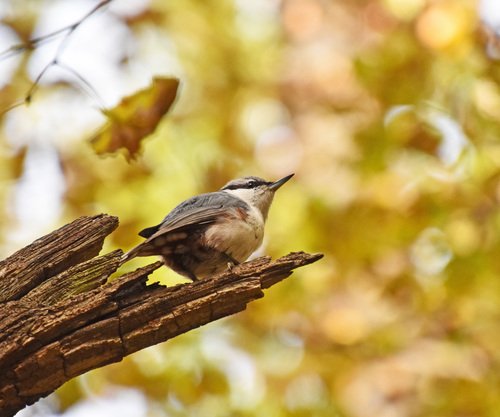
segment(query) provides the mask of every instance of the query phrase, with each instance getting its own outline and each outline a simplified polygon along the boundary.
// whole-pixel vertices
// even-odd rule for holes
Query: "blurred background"
[[[208,1],[114,0],[84,21],[67,39],[59,37],[28,52],[3,54],[0,63],[0,111],[23,99],[45,66],[57,57],[57,63],[44,72],[30,103],[2,112],[0,123],[0,259],[78,216],[104,212],[120,217],[120,228],[107,239],[105,250],[128,249],[141,240],[136,232],[160,221],[169,210],[188,196],[217,189],[231,178],[252,174],[274,180],[295,171],[296,177],[277,193],[260,253],[277,257],[296,250],[325,253],[324,260],[296,272],[243,312],[129,356],[121,362],[88,373],[67,383],[53,395],[19,414],[23,416],[294,416],[396,417],[417,416],[495,416],[500,408],[500,219],[498,208],[500,193],[500,4],[495,0],[258,0]],[[105,119],[99,108],[115,106],[121,98],[147,86],[157,75],[178,77],[181,83],[177,102],[152,135],[142,142],[142,153],[131,162],[122,151],[108,156],[97,156],[88,142]],[[78,21],[99,3],[95,0],[0,0],[0,52]],[[150,278],[171,285],[185,281],[163,267]],[[129,269],[146,264],[153,258],[131,261]]]

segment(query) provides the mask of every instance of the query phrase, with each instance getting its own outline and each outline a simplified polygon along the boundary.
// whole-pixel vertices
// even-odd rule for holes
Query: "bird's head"
[[[254,176],[250,176],[232,180],[227,183],[221,190],[229,193],[243,200],[252,206],[257,207],[261,212],[264,218],[266,217],[275,192],[277,190],[291,178],[295,175],[293,173],[274,182],[265,180],[259,177]]]

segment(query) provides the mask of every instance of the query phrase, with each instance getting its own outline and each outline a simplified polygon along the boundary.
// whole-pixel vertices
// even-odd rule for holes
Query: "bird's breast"
[[[236,208],[228,211],[227,215],[223,216],[215,223],[208,227],[205,233],[205,241],[206,245],[231,256],[239,262],[245,261],[262,243],[264,232],[264,221],[261,215],[257,211],[252,209],[248,211],[241,208]]]

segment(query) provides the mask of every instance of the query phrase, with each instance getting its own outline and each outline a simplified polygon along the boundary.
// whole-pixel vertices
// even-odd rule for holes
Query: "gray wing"
[[[214,192],[212,193],[202,194],[191,198],[185,201],[172,210],[159,225],[144,229],[139,234],[144,237],[149,238],[154,238],[162,234],[187,228],[198,228],[215,222],[219,216],[225,213],[228,208],[239,208],[248,209],[248,205],[243,201],[225,192]]]

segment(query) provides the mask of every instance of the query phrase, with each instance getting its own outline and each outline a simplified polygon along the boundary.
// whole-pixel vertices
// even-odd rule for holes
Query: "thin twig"
[[[86,89],[82,87],[82,91],[83,91],[89,96],[95,99],[98,103],[100,108],[102,109],[106,107],[105,103],[96,90],[86,79],[75,70],[69,66],[61,62],[57,62],[55,65],[60,68],[65,70],[72,74]]]
[[[70,37],[81,24],[94,14],[105,6],[112,2],[112,0],[103,0],[76,22],[72,24],[59,29],[53,32],[29,40],[27,43],[14,45],[0,53],[0,61],[28,50],[32,50],[43,44],[51,41],[63,34],[63,38],[58,46],[53,59],[47,64],[37,76],[35,80],[29,89],[24,100],[16,103],[10,106],[5,110],[0,113],[2,115],[15,108],[23,104],[30,104],[34,93],[37,89],[40,81],[50,67],[57,65],[62,68],[70,72],[92,92],[99,102],[100,106],[103,107],[102,100],[90,83],[73,69],[59,62],[61,55],[69,41]]]
[[[12,56],[27,50],[32,50],[43,44],[51,41],[66,32],[69,32],[65,35],[68,36],[78,28],[85,20],[112,1],[113,0],[103,0],[78,21],[49,33],[29,40],[25,43],[16,44],[8,48],[0,53],[0,60],[4,60]]]
[[[28,92],[24,100],[25,103],[28,104],[31,102],[32,97],[34,93],[38,87],[39,83],[40,80],[43,76],[48,70],[51,67],[58,61],[54,60],[53,60],[47,64],[38,75],[28,91]]]

